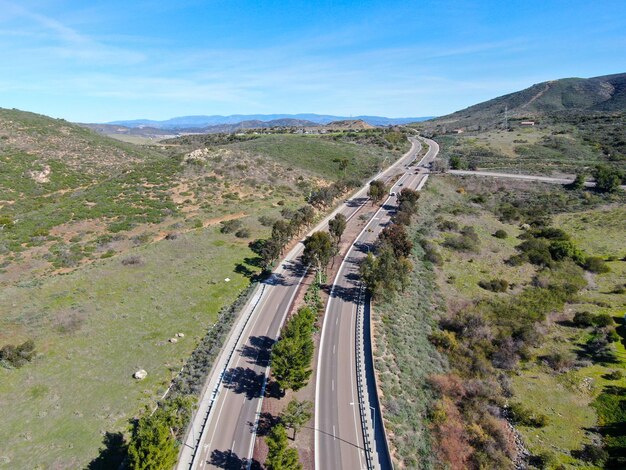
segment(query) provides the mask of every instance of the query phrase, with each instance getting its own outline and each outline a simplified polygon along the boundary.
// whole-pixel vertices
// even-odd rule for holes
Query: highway
[[[305,274],[305,270],[299,261],[304,245],[299,242],[285,257],[267,280],[258,287],[236,322],[210,374],[176,467],[180,470],[212,468],[223,468],[236,469],[249,468],[253,464],[252,455],[256,433],[256,428],[269,371],[268,364],[269,352],[279,333],[285,318]],[[327,229],[327,222],[339,211],[349,219],[367,202],[368,182],[364,187],[316,226],[311,232]],[[401,158],[386,170],[373,179],[388,178],[396,173],[408,171],[405,165],[414,159],[421,146],[416,138],[411,137],[411,149]]]
[[[316,470],[339,469],[365,469],[369,468],[386,469],[391,468],[376,392],[369,337],[369,317],[365,318],[364,332],[357,330],[356,326],[360,284],[358,273],[360,261],[364,258],[380,232],[389,222],[397,206],[397,195],[403,188],[420,189],[428,176],[427,164],[435,158],[439,149],[434,141],[426,140],[431,148],[417,166],[403,168],[404,173],[390,190],[390,196],[365,227],[347,254],[337,273],[327,305],[321,336],[317,370],[315,412],[315,466]],[[366,382],[364,393],[365,423],[363,427],[358,405],[356,346],[358,335],[363,335],[366,362],[365,371]],[[363,428],[372,436],[375,428],[375,438],[372,443],[372,464],[367,467]],[[369,315],[369,308],[364,308],[365,316]]]

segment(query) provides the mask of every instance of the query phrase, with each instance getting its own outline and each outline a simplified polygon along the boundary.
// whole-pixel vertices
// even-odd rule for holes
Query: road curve
[[[358,268],[360,261],[364,258],[380,232],[389,222],[397,206],[397,194],[402,188],[421,189],[428,176],[427,164],[437,155],[439,148],[435,141],[426,140],[430,147],[423,159],[415,166],[405,166],[398,169],[402,175],[391,189],[389,197],[359,235],[341,265],[334,281],[327,306],[322,329],[317,370],[315,412],[315,466],[316,470],[339,469],[388,469],[392,466],[387,446],[377,395],[369,339],[369,309],[365,309],[365,327],[363,332],[356,328],[359,287]],[[358,335],[363,335],[366,362],[364,396],[365,423],[363,424],[358,402],[356,348]],[[368,467],[363,430],[370,435],[372,460]]]
[[[304,246],[300,242],[285,257],[267,280],[259,286],[239,317],[212,369],[179,457],[178,470],[213,468],[250,468],[253,463],[252,455],[256,433],[256,427],[268,374],[269,352],[277,337],[306,271],[299,261]],[[326,229],[328,222],[336,213],[341,212],[349,219],[367,202],[368,183],[315,227],[311,232]],[[416,139],[411,137],[411,149],[386,170],[380,173],[373,179],[387,177],[413,159],[420,145]]]

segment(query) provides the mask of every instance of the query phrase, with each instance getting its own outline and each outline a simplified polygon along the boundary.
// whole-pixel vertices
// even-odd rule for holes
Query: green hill
[[[580,78],[568,78],[540,83],[520,91],[502,96],[482,103],[477,104],[451,114],[434,119],[424,124],[428,127],[441,126],[452,128],[463,128],[475,126],[490,127],[497,126],[504,122],[505,109],[509,119],[537,118],[547,114],[566,112],[582,113],[605,112],[626,112],[626,73],[584,79]]]

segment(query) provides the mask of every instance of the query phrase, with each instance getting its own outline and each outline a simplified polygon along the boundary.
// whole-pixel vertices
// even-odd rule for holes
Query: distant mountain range
[[[259,127],[296,126],[324,125],[335,121],[354,120],[361,120],[373,126],[398,125],[427,120],[433,117],[419,117],[391,118],[376,116],[357,116],[351,117],[327,115],[309,114],[256,114],[252,115],[231,115],[227,116],[215,115],[183,116],[161,121],[144,119],[111,121],[105,124],[118,125],[132,128],[143,127],[172,130],[189,129],[196,129],[222,125],[234,125],[255,120],[258,124],[273,122],[276,126],[266,126],[258,125],[250,126],[246,125],[242,128]],[[284,124],[276,124],[275,122],[284,120]]]
[[[491,126],[503,122],[506,112],[509,119],[522,118],[534,118],[551,113],[568,112],[586,113],[601,112],[626,112],[626,73],[617,74],[590,78],[568,78],[549,81],[533,85],[529,88],[480,103],[450,114],[436,118],[428,122],[429,126],[435,125],[459,128],[471,126]]]

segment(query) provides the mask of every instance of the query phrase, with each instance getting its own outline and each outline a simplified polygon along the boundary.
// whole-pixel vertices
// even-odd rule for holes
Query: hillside
[[[504,121],[505,109],[509,119],[536,118],[549,114],[564,112],[590,113],[595,112],[626,112],[626,73],[584,79],[580,78],[569,78],[550,81],[536,84],[524,90],[512,93],[481,103],[469,107],[451,114],[428,121],[427,127],[446,126],[452,128],[462,128],[474,126],[491,127],[501,125]]]
[[[217,314],[233,303],[259,271],[259,260],[248,244],[269,235],[273,223],[302,207],[308,194],[341,178],[340,163],[347,158],[346,177],[366,177],[374,173],[382,162],[396,158],[401,151],[374,144],[327,140],[326,136],[209,134],[178,139],[162,145],[141,147],[112,140],[67,122],[25,112],[3,110],[0,116],[0,294],[0,348],[33,340],[36,350],[31,362],[17,368],[0,360],[0,412],[2,416],[0,468],[85,468],[97,455],[105,433],[127,432],[129,420],[155,404],[213,324],[231,317]],[[137,369],[147,370],[148,377],[140,382],[132,378]]]

